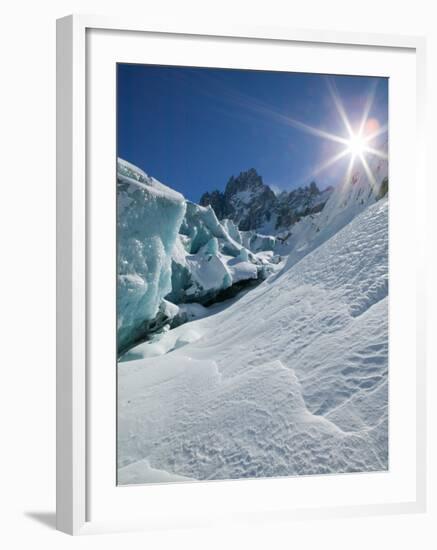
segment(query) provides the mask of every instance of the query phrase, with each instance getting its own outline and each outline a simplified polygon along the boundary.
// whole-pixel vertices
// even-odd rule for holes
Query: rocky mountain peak
[[[242,231],[253,230],[272,234],[277,231],[291,226],[302,217],[312,213],[316,213],[322,209],[332,190],[331,187],[321,192],[314,180],[307,186],[298,188],[289,192],[283,191],[276,195],[268,185],[264,184],[262,177],[253,167],[248,170],[242,172],[237,176],[231,176],[223,192],[217,190],[205,193],[199,201],[202,206],[211,205],[219,219],[230,218]]]
[[[225,196],[230,197],[242,191],[247,191],[247,190],[255,192],[258,191],[262,192],[266,190],[272,191],[268,186],[264,185],[262,177],[257,173],[256,169],[251,168],[248,170],[240,173],[237,177],[231,176],[226,186],[225,192]]]

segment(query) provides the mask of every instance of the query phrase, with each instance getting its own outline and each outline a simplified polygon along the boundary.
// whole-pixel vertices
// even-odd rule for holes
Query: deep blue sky
[[[375,95],[369,118],[376,119],[381,126],[387,124],[388,112],[388,79],[379,78],[340,76],[330,77],[314,74],[119,64],[117,93],[118,111],[118,155],[141,168],[150,175],[182,193],[189,199],[197,202],[203,192],[218,189],[223,190],[229,177],[253,166],[274,190],[290,190],[314,179],[321,188],[337,184],[348,163],[346,158],[313,177],[312,173],[316,167],[343,149],[343,145],[316,136],[288,123],[287,117],[346,138],[347,132],[335,106],[328,87],[329,82],[336,89],[352,125],[357,128],[370,91],[375,88]],[[386,133],[372,143],[373,147],[386,138]]]

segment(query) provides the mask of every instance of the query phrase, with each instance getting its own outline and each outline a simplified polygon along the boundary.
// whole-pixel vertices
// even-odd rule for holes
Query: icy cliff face
[[[118,243],[117,258],[118,266],[117,293],[118,345],[119,351],[124,350],[143,337],[146,333],[159,327],[168,317],[168,306],[163,299],[171,290],[171,256],[186,209],[185,199],[182,195],[167,187],[126,161],[119,159],[117,173],[117,231]]]

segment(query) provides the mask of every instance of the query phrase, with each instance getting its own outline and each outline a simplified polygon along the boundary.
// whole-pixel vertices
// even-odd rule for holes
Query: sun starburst
[[[349,178],[356,160],[360,162],[372,186],[376,185],[375,177],[367,160],[367,155],[373,155],[383,159],[387,159],[387,155],[384,151],[372,146],[372,142],[379,136],[387,131],[387,125],[381,127],[376,119],[370,117],[370,113],[374,100],[377,82],[375,81],[365,103],[359,126],[358,131],[354,131],[352,124],[335,86],[332,80],[328,79],[327,82],[330,93],[337,111],[346,131],[346,137],[325,132],[319,131],[314,128],[310,128],[313,135],[343,144],[346,147],[341,152],[331,157],[312,172],[311,177],[330,167],[343,158],[349,156],[350,160],[346,174]],[[301,126],[304,131],[306,129]]]
[[[363,155],[366,151],[367,148],[365,139],[359,134],[353,134],[349,139],[347,145],[347,152],[355,158],[355,157]]]
[[[349,157],[350,161],[347,166],[345,176],[350,181],[353,170],[357,162],[361,164],[372,186],[375,178],[367,160],[367,156],[375,156],[386,160],[388,154],[374,146],[374,141],[388,130],[387,125],[380,125],[378,121],[370,116],[375,97],[378,80],[374,79],[366,99],[357,128],[354,127],[342,102],[334,81],[328,77],[326,81],[332,100],[345,129],[345,135],[338,135],[323,128],[312,126],[273,109],[261,101],[223,87],[219,81],[215,81],[214,85],[220,87],[221,93],[233,102],[251,111],[265,116],[318,138],[333,142],[345,147],[314,168],[302,181],[308,181],[316,175],[332,167],[342,159]]]

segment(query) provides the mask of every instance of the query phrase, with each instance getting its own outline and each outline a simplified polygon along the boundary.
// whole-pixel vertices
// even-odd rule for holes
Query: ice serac
[[[203,207],[191,202],[187,201],[187,207],[185,216],[180,229],[180,233],[186,237],[189,242],[189,252],[194,254],[213,237],[220,239],[222,252],[232,256],[237,256],[242,246],[232,238],[224,225],[220,223],[213,209],[209,206]]]
[[[231,219],[227,218],[226,218],[221,221],[221,222],[224,227],[230,236],[235,241],[240,244],[242,244],[242,241],[241,234],[236,224]]]
[[[231,220],[220,222],[211,206],[203,207],[187,201],[187,207],[173,251],[172,258],[172,265],[171,292],[167,295],[167,299],[176,304],[197,302],[208,305],[215,301],[229,297],[240,290],[243,285],[262,281],[269,272],[268,266],[242,245],[240,232]]]
[[[118,159],[117,172],[117,234],[118,238],[117,257],[118,266],[117,295],[118,351],[122,352],[141,339],[148,333],[160,327],[169,318],[171,306],[163,299],[171,290],[171,260],[173,250],[186,209],[186,201],[182,195],[157,181],[138,168],[122,159]]]
[[[253,231],[241,231],[240,233],[243,244],[250,250],[253,252],[274,251],[276,244],[276,240],[275,236],[269,235],[263,235],[256,232],[252,230]]]

